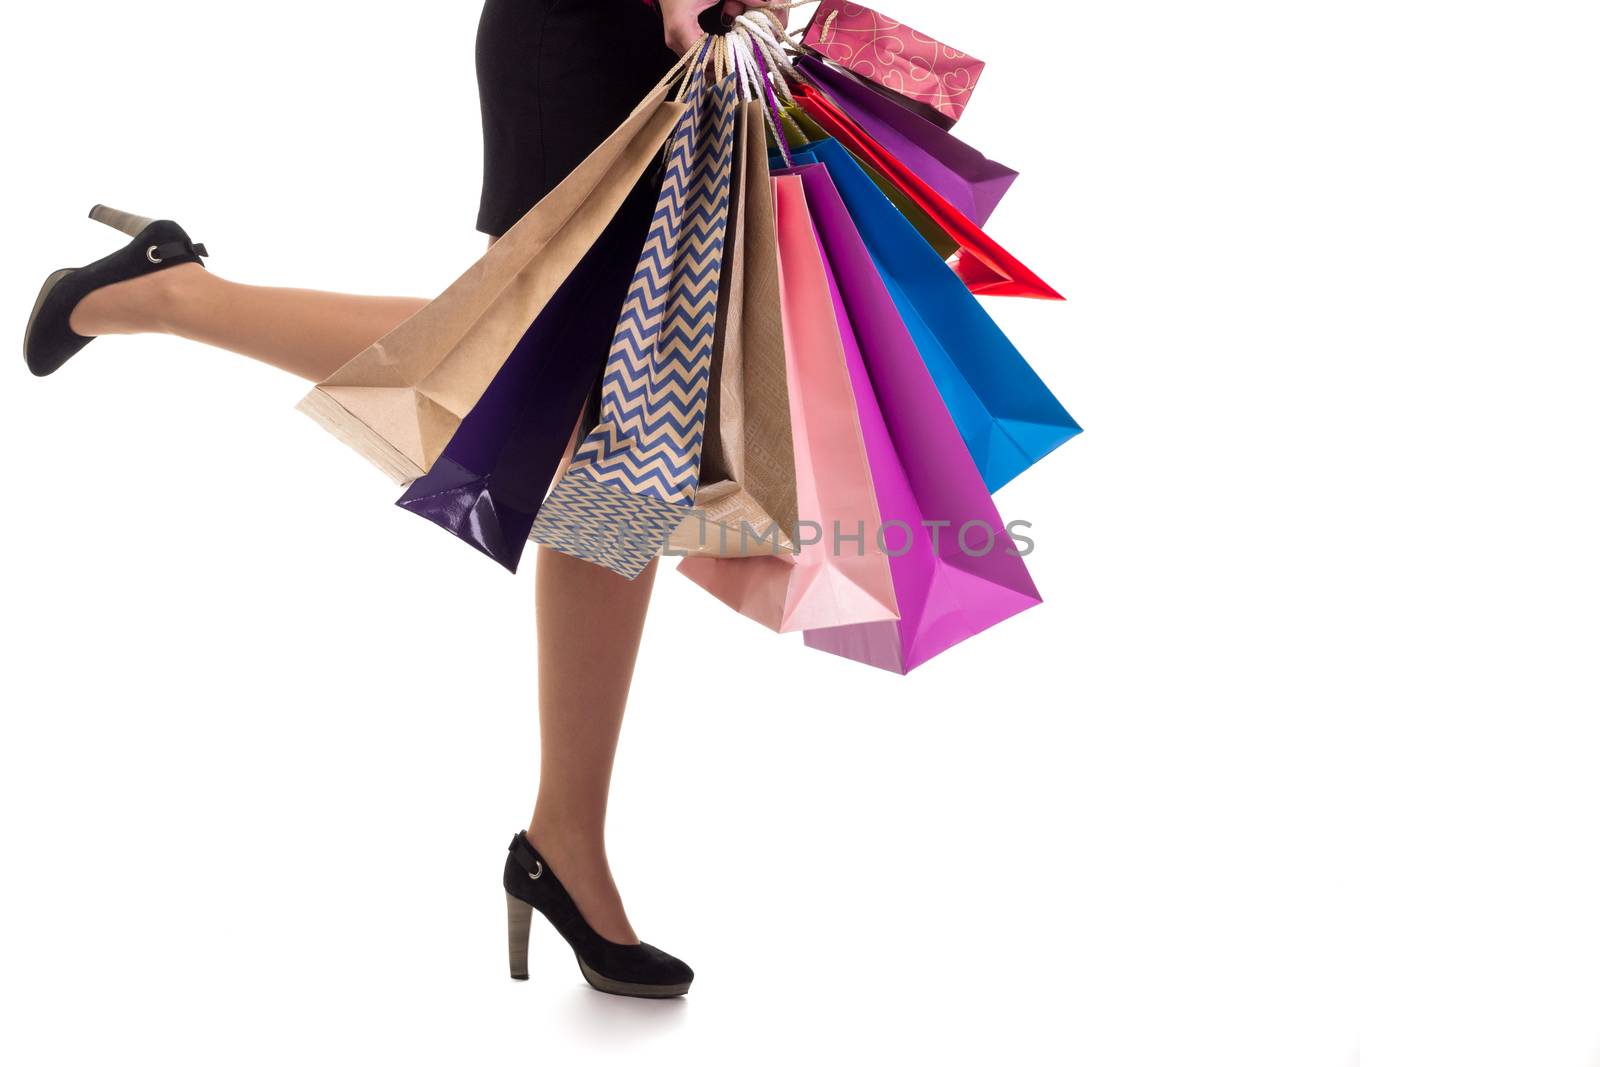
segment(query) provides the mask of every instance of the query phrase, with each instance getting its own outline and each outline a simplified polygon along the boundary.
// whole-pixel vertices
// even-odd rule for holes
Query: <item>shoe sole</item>
[[[524,982],[529,977],[528,952],[533,905],[507,892],[509,968],[511,979]],[[634,983],[610,979],[594,970],[574,951],[574,955],[587,982],[598,991],[613,995],[641,998],[664,999],[685,995],[692,983],[656,984]]]
[[[46,280],[36,300],[26,326],[24,341],[24,353],[26,358],[31,349],[31,336],[38,316],[47,299],[58,283],[68,275],[75,272],[76,268],[63,268],[52,273]]]
[[[685,983],[670,985],[657,985],[623,982],[609,979],[595,971],[579,958],[578,963],[585,978],[593,988],[608,994],[641,998],[662,999],[685,995],[689,989],[691,983]]]

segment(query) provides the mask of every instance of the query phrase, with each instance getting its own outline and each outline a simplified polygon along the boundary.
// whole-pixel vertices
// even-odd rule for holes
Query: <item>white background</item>
[[[532,983],[506,979],[498,866],[534,795],[532,587],[391,505],[396,490],[293,408],[303,384],[235,357],[159,337],[100,341],[48,382],[9,362],[0,391],[5,498],[0,1057],[11,1063],[1056,1063],[1102,1067],[1593,1067],[1600,1062],[1600,706],[1596,690],[1597,35],[1600,13],[1589,3],[883,3],[991,64],[960,134],[1024,173],[989,228],[1072,299],[988,304],[1088,431],[999,495],[1003,515],[1036,523],[1033,568],[1047,604],[899,679],[773,637],[666,573],[655,602],[618,770],[611,852],[636,928],[698,969],[685,1002],[634,1003],[589,992],[552,931],[537,929]],[[37,3],[10,13],[0,77],[8,205],[0,314],[18,332],[45,273],[111,252],[119,238],[82,218],[95,201],[180,220],[237,280],[430,295],[472,261],[480,145],[472,62],[475,4],[270,3]]]

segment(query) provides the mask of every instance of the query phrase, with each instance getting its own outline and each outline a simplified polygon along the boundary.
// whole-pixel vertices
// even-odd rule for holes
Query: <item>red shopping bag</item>
[[[1055,300],[1064,298],[883,148],[815,88],[802,84],[793,87],[794,96],[806,113],[856,156],[860,157],[906,194],[960,245],[951,267],[973,293],[1021,296]]]

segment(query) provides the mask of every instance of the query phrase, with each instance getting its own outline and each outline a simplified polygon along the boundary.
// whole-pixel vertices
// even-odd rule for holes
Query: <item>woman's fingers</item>
[[[766,8],[772,0],[661,0],[666,45],[681,56],[706,33],[699,21],[702,13],[719,6],[723,24],[731,26],[732,20],[754,9]],[[787,24],[787,8],[771,12]]]
[[[669,48],[682,55],[706,33],[699,24],[701,14],[717,5],[720,0],[660,0],[664,29],[665,41]]]
[[[735,15],[742,14],[753,9],[766,9],[775,0],[728,0],[724,5],[725,12],[728,8],[736,7],[740,10]],[[768,12],[777,18],[787,28],[789,10],[786,6]]]
[[[686,52],[701,33],[697,24],[691,23],[687,28],[681,24],[667,23],[665,27],[665,43],[674,52],[680,55]]]

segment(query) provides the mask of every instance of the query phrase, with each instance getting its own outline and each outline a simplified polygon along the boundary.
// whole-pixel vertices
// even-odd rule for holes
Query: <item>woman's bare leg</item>
[[[654,563],[632,582],[594,565],[546,548],[539,548],[536,579],[541,756],[539,792],[528,836],[578,902],[584,916],[601,936],[620,943],[637,942],[611,874],[605,849],[605,824],[611,772],[656,570]]]
[[[418,298],[353,295],[306,290],[252,286],[227,281],[197,264],[184,264],[97,290],[83,299],[71,315],[70,327],[83,336],[156,332],[169,333],[248,356],[307,379],[319,382],[427,303]]]
[[[656,570],[654,564],[633,582],[559,552],[539,549],[536,580],[541,758],[538,798],[529,834],[600,935],[623,944],[636,941],[607,862],[604,831],[612,766]],[[421,308],[426,301],[413,298],[364,296],[243,285],[225,280],[196,264],[185,264],[99,290],[84,299],[72,315],[71,328],[82,335],[165,332],[242,354],[318,382]]]

